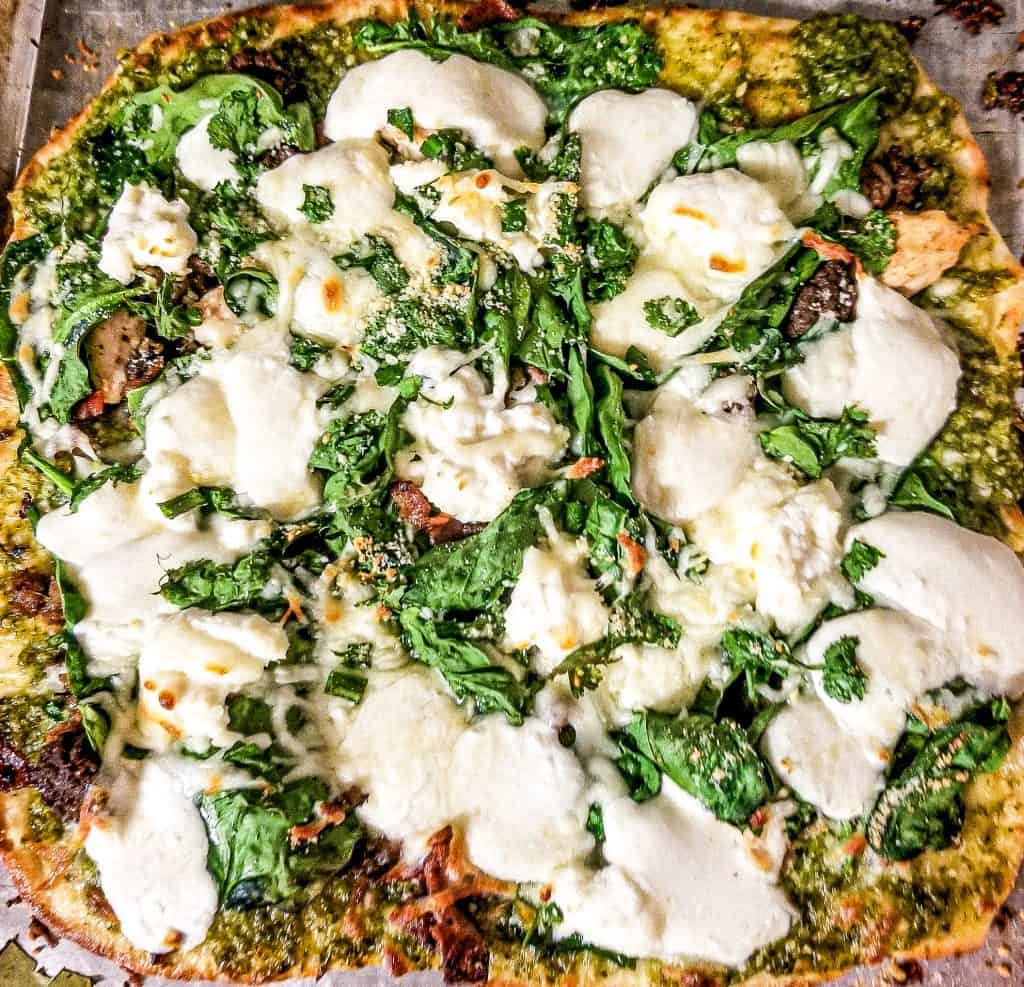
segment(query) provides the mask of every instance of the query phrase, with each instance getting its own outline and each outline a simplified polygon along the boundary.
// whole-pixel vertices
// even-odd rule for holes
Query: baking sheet
[[[174,4],[153,0],[0,0],[0,118],[7,132],[0,148],[0,188],[7,188],[23,162],[46,141],[52,126],[73,114],[94,94],[114,67],[116,50],[136,44],[145,34],[248,5],[237,0],[178,0]],[[985,112],[980,103],[980,89],[987,72],[1024,66],[1017,48],[1018,33],[1024,26],[1024,0],[1009,0],[1003,23],[970,37],[948,16],[935,16],[929,0],[866,0],[850,3],[822,0],[720,0],[719,5],[765,14],[800,16],[827,11],[855,12],[895,20],[914,13],[930,17],[914,49],[933,79],[943,88],[960,99],[989,164],[993,182],[991,214],[1017,256],[1024,250],[1024,198],[1018,186],[1024,167],[1024,126],[1005,112]],[[127,987],[125,972],[69,943],[51,941],[30,924],[29,914],[0,870],[0,987]],[[879,970],[854,973],[840,983],[849,987],[880,987],[885,984],[913,983],[931,987],[1024,987],[1024,884],[1021,880],[985,947],[973,956],[905,968],[888,965]],[[387,987],[395,982],[377,970],[324,978],[333,987]],[[403,987],[434,987],[439,981],[435,975],[414,974],[402,979]],[[166,982],[148,977],[145,987],[159,987]],[[288,987],[311,987],[308,981],[294,981]]]

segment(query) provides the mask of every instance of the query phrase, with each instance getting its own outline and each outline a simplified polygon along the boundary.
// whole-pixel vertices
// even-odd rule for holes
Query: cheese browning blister
[[[1024,571],[996,533],[1006,505],[966,491],[947,427],[972,383],[971,343],[930,293],[956,255],[911,297],[888,267],[906,222],[872,207],[860,183],[898,89],[838,95],[775,127],[749,127],[660,83],[663,53],[633,20],[614,27],[627,64],[586,54],[605,28],[555,29],[527,19],[473,33],[441,20],[406,27],[365,21],[352,37],[359,58],[319,95],[240,65],[181,88],[136,92],[102,133],[108,203],[92,230],[56,221],[9,245],[4,256],[6,322],[19,341],[9,355],[27,433],[21,459],[44,476],[34,535],[54,558],[65,627],[48,644],[65,664],[66,698],[102,762],[80,816],[85,851],[124,937],[147,954],[175,954],[212,943],[227,915],[303,907],[334,879],[388,872],[392,927],[438,948],[450,979],[484,979],[487,959],[463,967],[431,922],[453,922],[474,949],[500,931],[548,954],[750,970],[808,919],[790,876],[816,837],[861,839],[853,853],[878,870],[954,844],[965,822],[964,786],[998,768],[1009,746],[1010,705],[1024,692]],[[503,918],[435,902],[458,865],[470,899],[491,902]]]

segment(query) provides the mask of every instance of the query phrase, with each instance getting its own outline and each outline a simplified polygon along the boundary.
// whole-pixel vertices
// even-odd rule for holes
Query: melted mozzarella
[[[736,152],[737,166],[744,173],[764,185],[780,207],[792,220],[797,221],[810,215],[821,201],[807,194],[808,178],[803,157],[791,141],[751,141],[740,146]]]
[[[547,182],[540,185],[511,180],[497,172],[473,170],[439,177],[432,185],[440,192],[440,198],[431,215],[435,220],[450,223],[466,238],[492,244],[511,255],[522,269],[529,272],[542,266],[544,259],[540,249],[552,236],[557,227],[556,196],[573,191],[575,186],[559,182]],[[526,229],[521,232],[505,232],[502,228],[503,208],[510,200],[526,197]]]
[[[174,949],[188,950],[203,942],[218,908],[218,890],[206,867],[208,840],[203,823],[191,797],[196,793],[186,786],[173,758],[152,757],[122,771],[112,788],[104,812],[92,820],[85,842],[85,850],[98,867],[101,889],[120,923],[120,931],[136,948],[160,955]]]
[[[174,528],[155,519],[139,497],[139,484],[107,484],[84,500],[76,514],[63,507],[40,518],[36,536],[43,546],[67,563],[73,580],[90,605],[86,619],[77,624],[74,631],[92,660],[100,663],[95,674],[105,674],[117,669],[103,663],[137,654],[148,623],[162,613],[175,611],[157,592],[165,571],[203,557],[219,562],[230,561],[267,532],[263,524],[214,518],[207,529],[188,527],[188,518]]]
[[[390,837],[403,839],[405,855],[416,860],[424,853],[426,839],[458,816],[450,788],[452,751],[467,726],[466,713],[453,703],[431,672],[419,667],[396,673],[386,673],[372,678],[361,703],[356,707],[343,734],[338,773],[343,784],[355,784],[368,793],[368,799],[360,808],[361,818]]]
[[[841,729],[829,709],[817,698],[798,697],[791,700],[773,719],[766,730],[762,742],[762,749],[774,769],[784,783],[831,818],[846,819],[857,817],[868,809],[882,787],[882,770],[877,757],[867,755],[861,742]]]
[[[182,275],[186,270],[188,258],[195,252],[198,241],[195,233],[188,224],[189,207],[179,199],[169,201],[157,190],[144,183],[126,186],[110,214],[101,247],[99,269],[122,284],[131,283],[138,269],[152,266],[172,275]]]
[[[842,499],[830,481],[824,479],[800,486],[785,467],[759,456],[753,468],[716,508],[697,517],[692,528],[693,539],[713,562],[749,571],[753,576],[758,611],[772,618],[786,634],[809,622],[832,599],[844,599],[849,593],[837,570],[841,557]]]
[[[613,90],[599,91],[585,98],[577,104],[569,118],[568,129],[579,134],[582,144],[581,174],[583,203],[590,212],[636,203],[670,165],[675,152],[690,142],[696,132],[697,112],[693,103],[668,89],[650,89],[635,95]]]
[[[868,610],[827,622],[807,641],[806,654],[809,665],[822,665],[827,648],[843,637],[857,638],[856,658],[867,677],[864,699],[843,703],[831,698],[824,689],[821,672],[813,673],[814,683],[821,699],[829,708],[839,727],[861,743],[868,758],[875,760],[880,769],[888,763],[889,754],[906,727],[906,715],[923,693],[938,688],[959,675],[958,664],[934,629],[924,622],[896,611]]]
[[[639,805],[623,794],[600,797],[606,836],[602,849],[608,866],[593,873],[574,869],[556,874],[552,894],[565,915],[560,931],[581,933],[583,940],[608,949],[667,959],[700,959],[738,967],[756,949],[786,934],[794,915],[775,879],[779,861],[767,860],[738,829],[718,820],[698,802],[667,779],[659,796]]]
[[[671,382],[659,392],[648,414],[637,425],[634,437],[632,484],[634,493],[646,508],[667,521],[682,524],[712,509],[727,497],[747,471],[757,452],[757,443],[746,419],[739,416],[705,414],[691,399],[679,394]]]
[[[885,554],[857,585],[881,604],[909,612],[934,627],[959,661],[960,675],[990,693],[1017,696],[1024,690],[1024,655],[1019,644],[1024,636],[1024,571],[1012,549],[994,538],[970,531],[948,520],[922,512],[890,512],[851,529],[846,538],[849,546],[856,538],[877,548]]]
[[[908,465],[937,433],[955,407],[960,369],[956,353],[946,344],[931,317],[897,292],[864,275],[858,280],[857,316],[854,321],[803,346],[804,361],[786,372],[783,380],[786,397],[815,417],[838,418],[846,406],[855,405],[866,411],[876,432],[879,458],[897,465]]]
[[[506,174],[521,174],[514,152],[519,147],[539,148],[544,142],[547,110],[543,100],[521,76],[459,54],[438,62],[415,50],[402,50],[351,69],[343,77],[328,104],[324,125],[325,136],[337,142],[350,138],[372,138],[387,123],[387,110],[410,107],[417,130],[459,129]]]
[[[322,429],[316,405],[321,386],[315,377],[292,369],[281,357],[267,353],[234,350],[203,365],[198,374],[154,405],[147,418],[146,455],[151,467],[143,482],[153,501],[161,501],[199,485],[225,485],[281,519],[297,518],[320,503],[319,483],[308,468],[309,457]]]
[[[208,130],[213,113],[204,117],[181,137],[175,151],[175,160],[183,176],[190,182],[205,191],[211,191],[222,182],[232,183],[238,180],[239,174],[236,168],[236,156],[230,149],[215,147],[211,142]]]
[[[451,774],[459,807],[466,817],[465,835],[469,859],[493,876],[512,881],[545,881],[556,868],[588,853],[595,843],[584,827],[589,805],[585,775],[575,755],[559,743],[556,731],[534,718],[517,728],[498,716],[486,717],[463,734],[455,748]],[[515,836],[510,838],[508,822],[515,818]]]
[[[586,573],[587,546],[584,540],[573,540],[552,532],[551,544],[546,548],[532,546],[526,551],[520,576],[513,590],[505,616],[505,647],[509,650],[537,648],[533,663],[538,672],[547,676],[573,650],[602,636],[607,628],[608,614],[595,582]]]
[[[443,511],[466,522],[491,520],[501,512],[522,488],[540,483],[547,475],[549,464],[561,456],[569,439],[568,431],[557,423],[547,407],[535,399],[507,405],[505,382],[497,378],[489,391],[484,377],[470,366],[463,366],[469,358],[464,354],[431,347],[414,355],[407,372],[425,377],[423,395],[430,400],[415,401],[403,414],[403,425],[415,442],[399,454],[396,468],[400,476],[418,483],[430,501]]]
[[[187,741],[192,750],[203,751],[210,745],[229,746],[237,737],[228,730],[227,697],[258,681],[267,665],[285,659],[289,641],[284,628],[259,616],[230,613],[215,614],[191,609],[164,617],[152,624],[142,645],[138,663],[139,685],[138,725],[145,747],[162,751],[179,740]]]
[[[683,645],[677,651],[648,644],[619,646],[614,653],[615,661],[607,666],[601,688],[607,695],[618,714],[616,718],[621,724],[629,721],[633,710],[645,708],[668,711],[676,711],[689,705],[695,697],[707,673],[708,661],[700,649]]]
[[[783,243],[795,237],[795,230],[766,188],[753,179],[734,169],[724,169],[719,171],[682,176],[658,186],[653,190],[641,215],[641,221],[648,240],[648,251],[659,258],[663,266],[676,270],[697,296],[709,295],[725,300],[736,299],[745,284],[763,272],[776,258]]]
[[[649,260],[642,260],[622,292],[609,301],[592,305],[591,345],[604,352],[622,357],[634,346],[646,355],[652,368],[657,372],[665,371],[678,359],[695,351],[712,331],[699,326],[674,337],[651,326],[646,318],[644,307],[646,302],[663,299],[680,299],[696,307],[699,314],[707,315],[708,306],[692,296],[681,279],[670,270],[652,265]]]

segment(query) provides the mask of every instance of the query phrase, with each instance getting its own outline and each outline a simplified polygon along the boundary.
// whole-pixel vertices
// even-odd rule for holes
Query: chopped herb
[[[848,581],[855,584],[861,581],[867,573],[872,570],[885,555],[881,550],[858,539],[853,542],[841,563],[841,569]]]
[[[322,186],[303,184],[304,201],[299,209],[311,224],[321,224],[330,219],[334,213],[334,204],[329,190]]]
[[[827,695],[841,703],[847,704],[855,700],[864,700],[867,676],[858,662],[856,652],[860,640],[854,636],[844,636],[831,643],[824,653],[823,686]]]
[[[663,296],[645,301],[643,308],[646,321],[651,327],[671,337],[677,336],[686,329],[700,321],[700,316],[695,307],[688,301],[680,297]]]

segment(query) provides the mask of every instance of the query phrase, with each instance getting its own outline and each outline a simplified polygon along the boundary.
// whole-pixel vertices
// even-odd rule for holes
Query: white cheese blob
[[[741,145],[736,150],[737,167],[744,173],[764,185],[783,211],[794,221],[798,221],[812,214],[821,200],[808,193],[808,177],[803,158],[792,141],[751,141]]]
[[[316,406],[321,387],[316,377],[296,371],[277,355],[235,349],[204,364],[198,374],[155,404],[147,417],[146,456],[151,468],[142,482],[153,501],[161,501],[199,485],[225,485],[282,520],[300,516],[320,503],[319,481],[308,468],[309,457],[323,429]]]
[[[169,201],[157,190],[144,183],[126,186],[108,218],[107,229],[102,241],[99,269],[122,284],[131,283],[138,269],[153,266],[171,275],[181,275],[186,271],[188,258],[195,252],[198,243],[197,236],[188,223],[189,207],[179,199]]]
[[[65,562],[77,588],[84,594],[89,606],[86,618],[75,626],[75,633],[94,663],[99,662],[98,675],[117,670],[102,663],[137,654],[148,623],[160,614],[176,610],[158,594],[159,585],[166,571],[202,557],[218,562],[230,562],[267,531],[262,523],[214,518],[208,528],[199,530],[185,518],[175,527],[155,519],[150,505],[140,501],[139,484],[107,484],[85,499],[75,514],[62,507],[43,516],[36,529],[39,543]]]
[[[709,306],[692,295],[683,282],[673,271],[653,265],[650,260],[642,258],[623,291],[610,300],[592,305],[591,345],[604,352],[623,358],[631,347],[639,349],[656,372],[663,372],[681,357],[692,353],[705,341],[711,330],[696,325],[674,337],[653,327],[646,318],[645,303],[665,299],[678,299],[695,307],[700,316],[708,315]]]
[[[644,708],[667,711],[676,711],[689,705],[695,697],[707,673],[708,663],[699,649],[682,644],[678,651],[649,644],[630,644],[618,647],[612,656],[617,660],[607,666],[601,688],[619,713],[616,718],[621,724],[629,721],[633,710]]]
[[[870,807],[883,785],[883,772],[876,757],[868,757],[860,740],[842,730],[830,711],[817,697],[797,697],[792,699],[772,720],[765,732],[761,747],[772,766],[784,783],[830,818],[843,819],[858,817]]]
[[[670,381],[659,393],[648,413],[637,425],[634,436],[632,488],[642,505],[665,520],[678,524],[689,521],[713,508],[724,500],[738,484],[757,454],[757,443],[746,417],[738,415],[714,415],[703,412],[694,401],[679,393]]]
[[[786,372],[782,381],[786,398],[815,417],[838,418],[845,407],[855,405],[867,412],[877,435],[878,456],[885,462],[907,466],[935,436],[955,407],[960,368],[957,355],[945,342],[931,317],[897,292],[864,275],[858,279],[857,315],[854,321],[801,347],[805,360]]]
[[[142,645],[138,666],[139,684],[138,727],[146,747],[160,751],[182,740],[193,750],[204,751],[211,745],[226,747],[239,737],[228,730],[227,697],[258,681],[267,665],[285,659],[289,640],[282,626],[253,614],[211,613],[193,608],[161,618],[151,626]]]
[[[255,189],[256,198],[267,218],[279,228],[289,230],[301,229],[339,250],[367,233],[399,227],[415,231],[410,220],[395,213],[392,208],[395,192],[390,177],[388,156],[382,146],[371,140],[341,140],[310,153],[293,155],[277,167],[261,174]],[[330,214],[320,222],[313,223],[303,211],[308,186],[325,189],[331,200]]]
[[[994,694],[1020,695],[1024,687],[1024,570],[1013,551],[995,538],[970,531],[946,519],[925,513],[893,511],[851,529],[846,538],[848,546],[858,539],[885,553],[857,584],[879,604],[906,611],[934,626],[958,660],[961,675],[978,687]]]
[[[352,68],[346,73],[329,100],[324,123],[325,136],[337,142],[351,138],[373,138],[386,123],[389,109],[410,108],[417,130],[458,129],[502,171],[513,176],[521,174],[514,152],[524,146],[536,150],[545,142],[546,105],[530,84],[521,76],[456,53],[440,63],[415,50],[402,50]]]
[[[175,160],[180,171],[187,180],[204,191],[211,191],[222,182],[232,183],[238,180],[239,174],[236,166],[236,156],[230,149],[215,147],[209,137],[209,124],[214,114],[210,113],[204,117],[181,137],[175,151]]]
[[[423,399],[414,402],[403,415],[402,424],[415,441],[397,455],[397,474],[420,485],[427,498],[441,510],[465,522],[490,521],[501,512],[521,489],[544,481],[551,463],[561,457],[570,437],[567,430],[556,421],[546,406],[537,400],[507,403],[507,382],[499,375],[489,390],[486,379],[470,365],[468,355],[432,346],[413,355],[407,373],[424,377]]]
[[[465,831],[467,851],[472,862],[499,879],[518,881],[544,881],[560,866],[587,854],[595,843],[585,828],[588,809],[587,784],[581,765],[572,751],[560,745],[556,731],[533,717],[521,726],[511,726],[501,715],[486,716],[465,733],[456,745],[450,773],[457,801],[466,818]],[[510,835],[509,820],[516,819],[514,836]]]
[[[466,238],[493,245],[511,255],[522,270],[531,272],[542,266],[544,259],[540,249],[552,236],[557,227],[557,196],[575,191],[575,185],[553,181],[540,184],[514,181],[493,170],[472,170],[443,176],[434,181],[432,186],[440,192],[440,198],[431,215],[435,220],[450,223]],[[525,229],[520,232],[507,232],[502,229],[505,204],[515,199],[525,199]]]
[[[120,931],[137,949],[156,954],[192,949],[204,940],[218,908],[218,890],[206,866],[208,839],[204,825],[192,798],[195,792],[184,785],[174,758],[152,757],[123,769],[113,786],[103,813],[91,821],[84,849],[97,866],[101,888],[120,923]]]
[[[794,228],[766,188],[758,182],[734,169],[728,168],[719,171],[682,176],[658,186],[653,190],[640,217],[648,242],[648,249],[664,266],[677,271],[695,295],[731,300],[738,296],[744,285],[762,273],[776,258],[783,244],[795,236]]]
[[[634,95],[614,90],[603,90],[588,96],[578,103],[569,117],[568,129],[579,134],[582,144],[581,177],[581,197],[586,208],[593,212],[636,203],[670,165],[675,152],[690,142],[696,132],[697,110],[692,102],[669,90],[650,89]]]
[[[466,711],[458,707],[431,671],[414,667],[395,673],[385,673],[371,678],[363,699],[350,715],[350,722],[343,734],[338,769],[342,784],[357,785],[370,796],[360,808],[361,819],[390,836],[404,840],[403,849],[408,859],[419,859],[424,853],[427,839],[458,816],[450,787],[452,752],[467,726]]]
[[[505,649],[510,650],[537,648],[533,663],[539,674],[548,675],[572,651],[601,637],[607,630],[608,612],[594,580],[587,575],[585,565],[588,554],[585,540],[568,538],[551,531],[549,547],[531,546],[524,555],[521,573],[512,593],[505,615]]]
[[[850,594],[837,568],[842,557],[841,530],[843,523],[843,501],[831,481],[824,479],[800,486],[786,467],[759,455],[743,478],[716,507],[697,518],[692,525],[693,540],[715,564],[726,565],[750,572],[755,586],[757,611],[772,618],[784,632],[791,633],[810,621],[831,599],[842,600]]]
[[[864,698],[845,703],[831,697],[824,688],[822,672],[813,672],[814,685],[821,699],[829,708],[839,727],[861,743],[868,758],[875,760],[880,770],[888,764],[890,752],[904,731],[907,713],[924,693],[937,688],[957,677],[959,664],[949,652],[938,633],[929,624],[897,611],[871,609],[826,622],[806,643],[807,664],[821,665],[830,646],[845,637],[856,638],[856,660],[867,677]]]
[[[365,330],[367,317],[384,297],[372,276],[360,268],[339,269],[328,257],[322,256],[309,260],[295,289],[292,322],[297,331],[320,340],[328,339],[347,349],[354,348],[360,341]]]
[[[552,897],[565,914],[559,933],[579,932],[585,941],[609,949],[670,960],[699,959],[739,967],[754,950],[786,934],[794,914],[775,880],[779,861],[770,860],[738,829],[720,821],[697,801],[666,779],[659,796],[639,805],[625,795],[606,793],[600,799],[606,836],[602,849],[608,867],[589,873],[576,868],[555,874]]]

